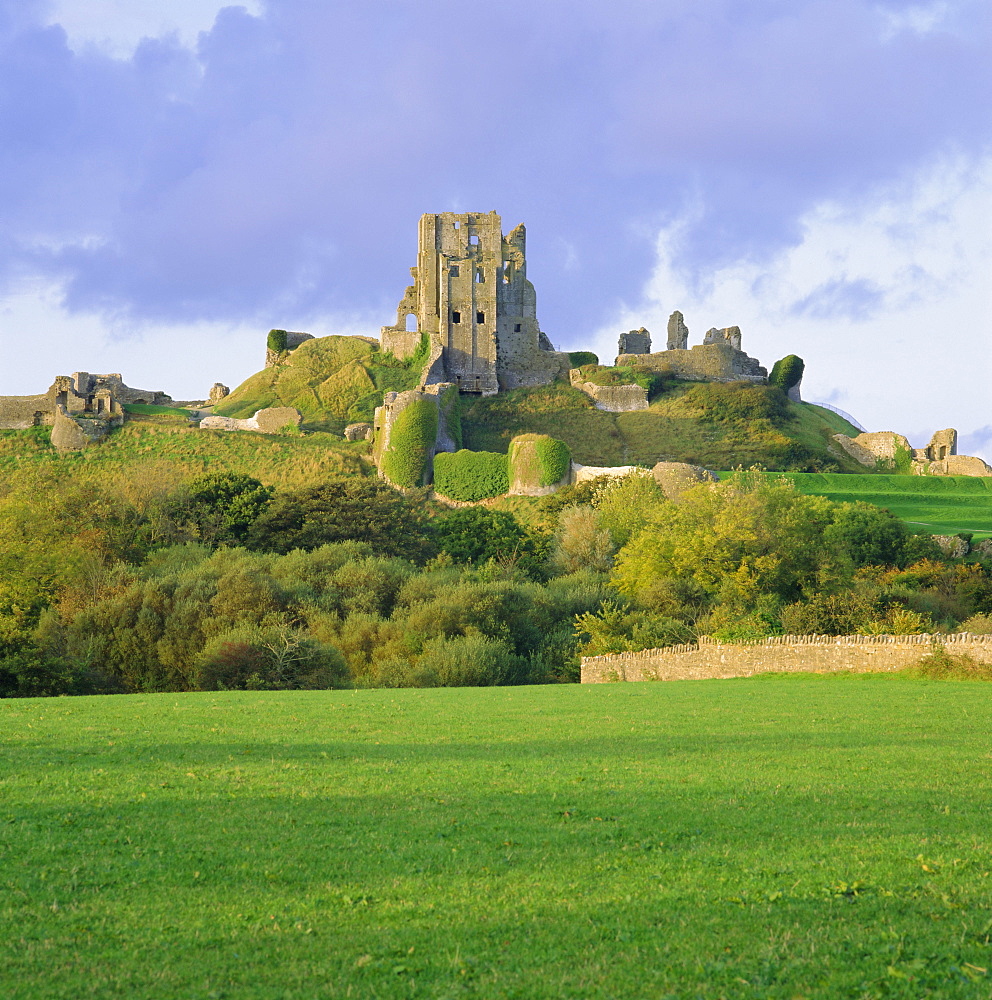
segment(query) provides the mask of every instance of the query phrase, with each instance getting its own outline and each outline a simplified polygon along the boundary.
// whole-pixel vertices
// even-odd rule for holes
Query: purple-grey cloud
[[[466,4],[461,0],[345,0],[325,7],[298,0],[271,0],[260,17],[227,7],[192,52],[173,38],[145,39],[127,61],[86,49],[74,52],[60,27],[44,27],[40,4],[0,0],[0,282],[33,272],[66,280],[67,305],[158,320],[245,319],[279,322],[279,312],[371,311],[387,321],[414,261],[415,222],[422,211],[497,209],[509,225],[526,221],[542,322],[556,340],[568,342],[596,326],[621,298],[634,299],[652,264],[655,233],[690,203],[700,208],[682,243],[683,264],[691,275],[743,255],[762,256],[798,238],[797,219],[820,198],[856,198],[872,184],[950,149],[975,154],[990,143],[988,110],[990,15],[984,2],[950,4],[944,21],[927,33],[886,29],[885,7],[861,0],[668,1],[553,0],[528,6]],[[865,291],[838,286],[815,307],[870,306]]]

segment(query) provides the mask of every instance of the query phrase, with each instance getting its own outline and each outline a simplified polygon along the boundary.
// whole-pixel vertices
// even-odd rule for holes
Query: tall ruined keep
[[[454,383],[461,392],[489,395],[505,389],[546,384],[569,371],[568,355],[556,351],[537,323],[535,289],[526,276],[526,232],[521,224],[504,237],[498,213],[454,213],[425,214],[420,218],[417,266],[410,269],[413,280],[398,305],[396,325],[381,328],[382,348],[400,358],[411,357],[426,334],[430,350],[422,384]]]

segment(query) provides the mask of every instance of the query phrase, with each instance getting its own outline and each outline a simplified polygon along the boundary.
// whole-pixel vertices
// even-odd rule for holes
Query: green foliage
[[[267,487],[253,477],[231,472],[207,474],[192,478],[163,503],[164,513],[175,524],[175,537],[187,536],[192,539],[199,539],[211,544],[244,542],[252,525],[266,509],[274,492],[273,487]]]
[[[786,392],[801,381],[804,371],[804,361],[796,355],[790,354],[774,363],[768,379],[769,385],[776,386]]]
[[[571,458],[568,446],[562,441],[553,438],[541,436],[535,443],[535,448],[538,464],[538,486],[545,487],[553,485],[563,480],[569,473],[571,466]]]
[[[188,409],[179,407],[154,404],[125,403],[121,405],[125,413],[135,415],[160,416],[176,418],[177,422],[188,419],[192,417],[192,411]]]
[[[407,497],[378,479],[340,477],[310,486],[277,494],[264,512],[254,522],[246,538],[247,547],[261,551],[287,553],[295,549],[311,550],[320,546],[343,541],[367,542],[377,553],[419,559],[429,554],[423,498],[415,496]]]
[[[510,481],[515,490],[549,487],[565,479],[569,473],[571,459],[568,447],[565,443],[546,435],[526,434],[518,436],[511,441],[508,455]]]
[[[434,460],[434,489],[440,494],[451,499],[470,502],[505,494],[509,488],[506,454],[462,450],[454,453],[438,453]]]
[[[440,405],[448,434],[458,449],[462,448],[463,435],[461,421],[461,397],[457,386],[450,386],[441,394]]]
[[[575,634],[585,642],[581,651],[583,656],[594,656],[620,652],[644,650],[694,642],[697,637],[696,633],[683,622],[672,618],[656,615],[642,609],[631,609],[614,602],[602,602],[596,613],[588,612],[575,616]]]
[[[484,564],[489,561],[506,562],[522,561],[528,565],[539,556],[535,541],[511,514],[482,507],[458,509],[437,518],[433,526],[434,540],[440,551],[446,553],[458,563]]]
[[[969,654],[950,654],[943,644],[934,644],[929,653],[924,655],[917,663],[905,669],[904,673],[909,676],[931,680],[992,681],[992,664],[982,663]]]
[[[282,329],[271,329],[267,336],[267,349],[281,355],[287,348],[287,331]]]
[[[598,357],[595,353],[587,351],[576,351],[574,352],[568,352],[568,356],[571,368],[580,368],[589,365],[598,365],[599,361]]]
[[[402,488],[412,488],[424,485],[427,472],[427,462],[436,441],[438,426],[438,408],[433,399],[416,399],[396,415],[390,431],[388,444],[381,454],[380,468],[389,481]]]
[[[612,566],[615,549],[608,530],[601,526],[595,510],[589,505],[569,507],[561,511],[556,532],[552,543],[551,564],[556,572],[565,574],[585,570],[596,572],[607,572]]]

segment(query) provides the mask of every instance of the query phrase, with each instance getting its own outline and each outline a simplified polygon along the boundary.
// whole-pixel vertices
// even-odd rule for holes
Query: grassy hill
[[[988,997],[990,924],[987,735],[992,685],[915,681],[893,676],[806,676],[726,681],[530,688],[154,695],[0,702],[0,772],[4,901],[0,909],[0,967],[5,999],[227,997],[242,1000],[365,997],[595,998]]]
[[[820,495],[839,501],[862,501],[886,508],[908,523],[913,530],[935,534],[955,534],[959,532],[972,532],[978,537],[992,536],[992,478],[957,476],[909,476],[890,474],[871,474],[853,475],[788,473],[789,477],[801,492]]]
[[[426,342],[410,360],[402,361],[380,351],[373,342],[358,337],[328,336],[307,341],[286,356],[284,362],[256,373],[239,386],[213,409],[216,414],[238,418],[251,417],[258,409],[275,406],[295,407],[303,414],[305,426],[340,433],[348,422],[371,421],[375,406],[381,405],[385,392],[416,388],[426,357]]]
[[[777,390],[743,384],[703,384],[674,382],[655,398],[647,410],[616,414],[598,410],[583,392],[563,384],[517,390],[485,398],[463,397],[462,429],[465,447],[475,450],[506,451],[511,437],[526,432],[546,433],[568,442],[575,460],[586,465],[607,466],[634,464],[651,465],[660,460],[689,462],[716,469],[759,464],[771,469],[820,467],[852,472],[862,468],[846,456],[828,451],[831,436],[836,433],[858,434],[858,430],[836,414],[822,408],[777,398]]]
[[[367,449],[366,442],[349,443],[327,432],[297,435],[263,435],[256,432],[207,431],[190,424],[183,410],[163,413],[132,413],[124,426],[111,432],[105,440],[84,450],[60,456],[49,444],[50,428],[40,427],[25,431],[0,431],[0,475],[19,468],[32,467],[58,469],[82,480],[159,478],[166,482],[205,472],[235,471],[251,475],[268,484],[284,486],[304,485],[324,476],[345,472],[366,473],[372,469],[363,456]]]

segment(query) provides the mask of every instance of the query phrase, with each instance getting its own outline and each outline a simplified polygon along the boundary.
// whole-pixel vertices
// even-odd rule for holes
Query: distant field
[[[157,695],[0,702],[0,994],[7,1000],[410,997],[549,998],[988,998],[992,987],[992,835],[989,824],[992,684],[911,681],[900,677],[809,676],[731,681],[529,688]]]
[[[871,474],[773,473],[772,475],[787,475],[802,493],[821,495],[837,501],[862,501],[886,508],[909,524],[913,530],[936,534],[974,533],[977,538],[992,535],[992,478],[958,476],[940,477]]]

